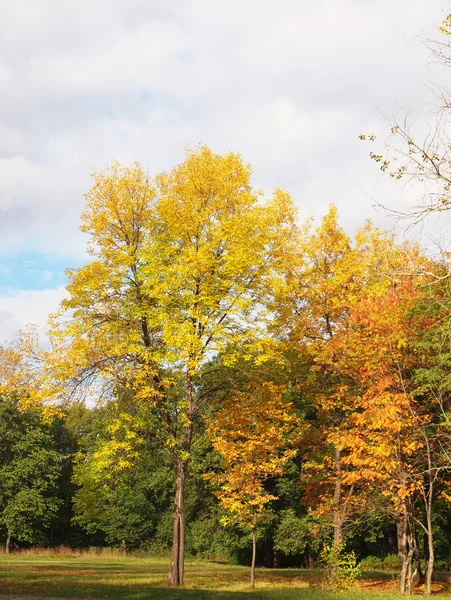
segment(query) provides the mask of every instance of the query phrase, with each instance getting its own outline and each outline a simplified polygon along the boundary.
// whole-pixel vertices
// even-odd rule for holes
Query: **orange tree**
[[[402,564],[400,588],[402,593],[411,589],[413,556],[417,552],[415,526],[423,528],[428,538],[429,554],[426,591],[430,593],[434,557],[432,538],[432,504],[438,475],[446,466],[437,462],[442,433],[437,430],[437,411],[432,397],[424,393],[415,376],[418,368],[427,365],[433,358],[420,341],[422,332],[433,325],[428,314],[415,309],[423,295],[424,278],[398,273],[388,284],[373,287],[352,307],[346,325],[317,358],[323,370],[347,380],[340,391],[350,409],[338,443],[348,470],[343,476],[344,483],[365,491],[376,489],[387,501],[386,509],[395,517],[398,531],[398,548]],[[417,495],[424,500],[425,522],[419,519],[415,504]],[[419,264],[426,262],[412,249],[411,258]]]
[[[266,505],[278,497],[265,490],[264,484],[267,479],[283,473],[284,464],[294,456],[293,441],[299,436],[300,424],[291,403],[284,401],[282,387],[268,383],[252,384],[243,392],[238,393],[226,400],[210,422],[207,431],[213,447],[221,457],[223,470],[220,474],[212,473],[205,476],[219,488],[216,494],[225,513],[222,521],[225,525],[231,522],[236,522],[245,530],[250,530],[252,534],[252,546],[251,585],[254,586],[255,577],[256,546],[258,521]]]
[[[332,206],[320,225],[313,230],[309,223],[304,230],[299,248],[296,268],[290,271],[287,287],[277,309],[278,322],[286,341],[286,351],[291,360],[292,376],[304,401],[312,425],[308,430],[301,444],[304,449],[304,462],[302,482],[305,503],[332,525],[335,547],[341,546],[345,528],[355,520],[356,512],[361,509],[361,500],[355,498],[356,486],[346,478],[347,472],[355,468],[344,460],[345,454],[341,441],[348,425],[348,417],[354,408],[349,402],[349,374],[321,368],[321,358],[334,341],[348,326],[348,319],[351,309],[372,287],[381,285],[391,268],[391,262],[401,259],[401,253],[396,250],[393,238],[380,232],[367,222],[352,240],[339,225],[336,208]]]

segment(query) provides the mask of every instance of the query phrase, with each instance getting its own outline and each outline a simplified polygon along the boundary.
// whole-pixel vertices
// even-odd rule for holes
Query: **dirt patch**
[[[394,577],[392,580],[385,580],[366,578],[358,582],[359,588],[366,592],[372,592],[396,594],[398,593],[399,583]],[[432,582],[432,594],[447,594],[451,591],[451,587],[448,583]],[[418,582],[413,585],[412,594],[424,594],[424,584],[419,584]]]
[[[69,569],[50,567],[33,567],[33,571],[41,573],[47,575],[74,576],[84,576],[94,574],[96,571],[92,569],[85,570]]]
[[[80,600],[80,598],[54,597],[48,597],[24,595],[0,595],[0,600]],[[89,599],[84,599],[87,600]]]

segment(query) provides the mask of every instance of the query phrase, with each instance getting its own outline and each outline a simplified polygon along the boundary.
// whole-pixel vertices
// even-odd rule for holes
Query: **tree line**
[[[424,576],[429,594],[436,555],[443,561],[449,556],[450,440],[450,322],[449,255],[432,258],[416,244],[397,240],[365,222],[352,238],[341,228],[334,205],[318,225],[300,221],[290,195],[278,188],[268,201],[250,184],[251,170],[237,154],[218,155],[202,145],[187,152],[185,162],[153,178],[138,164],[125,168],[117,163],[95,175],[82,217],[82,230],[89,235],[91,259],[82,267],[68,271],[67,297],[49,321],[50,347],[41,347],[32,328],[0,350],[1,449],[0,522],[5,544],[101,544],[162,551],[171,546],[170,585],[183,585],[185,551],[206,555],[219,553],[252,563],[252,583],[256,562],[316,565],[326,545],[338,555],[353,547],[359,554],[398,552],[401,592],[410,592],[415,571]]]

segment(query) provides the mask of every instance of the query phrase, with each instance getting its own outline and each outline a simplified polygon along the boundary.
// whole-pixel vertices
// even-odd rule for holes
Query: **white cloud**
[[[49,253],[67,259],[67,264],[84,255],[85,237],[78,231],[78,218],[93,170],[104,168],[113,157],[125,163],[140,159],[152,173],[168,168],[183,158],[183,146],[206,142],[216,151],[238,150],[253,165],[255,185],[269,191],[277,185],[290,191],[303,213],[323,214],[331,200],[338,205],[343,222],[350,230],[368,217],[387,227],[392,221],[372,210],[375,201],[393,206],[408,201],[399,183],[384,179],[367,157],[368,148],[356,138],[361,132],[381,132],[385,126],[380,112],[389,117],[399,108],[422,107],[431,94],[423,83],[437,76],[432,65],[427,67],[428,53],[416,36],[435,37],[447,7],[442,0],[284,0],[211,0],[64,0],[4,0],[0,4],[0,256],[24,251]],[[14,312],[12,329],[19,317]]]
[[[48,315],[52,312],[56,311],[61,300],[65,297],[66,293],[64,286],[61,286],[55,289],[37,290],[29,290],[17,291],[12,296],[0,297],[0,344],[6,341],[9,341],[16,337],[18,331],[25,329],[27,325],[33,324],[37,325],[41,340],[46,344],[46,327]]]

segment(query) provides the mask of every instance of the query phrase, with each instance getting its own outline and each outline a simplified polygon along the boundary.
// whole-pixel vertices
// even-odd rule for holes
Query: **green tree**
[[[46,539],[46,531],[55,519],[62,501],[59,491],[59,480],[65,458],[58,449],[54,424],[43,422],[40,408],[22,410],[16,398],[1,396],[0,401],[0,437],[1,441],[0,464],[0,525],[6,536],[6,548],[8,552],[12,538],[20,542],[41,543]]]
[[[76,485],[73,498],[75,515],[74,522],[91,534],[102,532],[108,544],[129,549],[144,547],[155,537],[160,519],[167,508],[173,485],[169,451],[156,444],[154,436],[149,431],[145,431],[143,422],[136,416],[136,411],[124,412],[125,407],[113,402],[111,406],[91,409],[91,431],[80,444],[75,460],[73,481]]]

